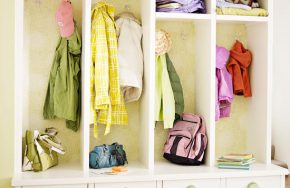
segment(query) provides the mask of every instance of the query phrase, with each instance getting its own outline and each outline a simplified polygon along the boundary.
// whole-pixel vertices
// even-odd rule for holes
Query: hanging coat
[[[142,92],[143,72],[143,54],[141,45],[142,33],[142,28],[139,24],[135,22],[135,18],[129,16],[131,15],[126,15],[126,17],[121,17],[116,20],[116,26],[118,38],[118,52],[119,70],[120,84],[124,98],[126,103],[137,101],[140,97]]]
[[[66,126],[76,132],[79,128],[80,112],[80,70],[81,48],[81,39],[76,28],[75,31],[71,37],[67,38],[60,38],[59,42],[57,46],[52,67],[51,69],[48,87],[44,106],[43,111],[43,115],[45,119],[49,119],[60,118],[66,119]]]
[[[157,56],[156,57],[156,68],[155,79],[156,77],[155,92],[155,121],[164,121],[164,128],[166,129],[171,128],[173,127],[173,123],[175,119],[175,105],[174,94],[171,85],[166,63],[166,57],[164,53],[163,55]]]
[[[216,121],[220,119],[220,118],[229,117],[230,115],[231,108],[231,104],[233,100],[233,93],[232,78],[226,68],[226,65],[229,59],[229,51],[226,49],[222,47],[216,47],[216,113],[215,117]]]
[[[92,12],[92,24],[91,28],[92,32],[91,39],[91,50],[92,54],[91,69],[91,86],[90,90],[91,94],[91,115],[94,126],[95,127],[94,132],[95,137],[97,137],[97,123],[105,124],[106,126],[105,135],[110,132],[110,128],[111,124],[124,125],[128,124],[128,120],[126,108],[124,103],[124,99],[122,95],[119,80],[119,66],[117,56],[117,41],[114,18],[115,8],[104,2],[98,2]]]

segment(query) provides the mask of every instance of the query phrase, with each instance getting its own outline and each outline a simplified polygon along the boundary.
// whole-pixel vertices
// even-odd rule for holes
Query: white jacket
[[[131,18],[127,15],[121,17],[116,20],[116,26],[118,38],[118,52],[119,70],[119,74],[120,84],[124,97],[126,103],[137,101],[140,97],[142,92],[143,70],[143,54],[141,45],[142,35],[142,29],[140,25],[136,22],[134,22],[135,18]]]

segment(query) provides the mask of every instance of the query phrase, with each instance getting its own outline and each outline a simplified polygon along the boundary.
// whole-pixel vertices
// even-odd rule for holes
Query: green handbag
[[[61,145],[61,142],[57,139],[56,135],[57,133],[56,129],[52,128],[48,128],[50,129],[46,129],[45,133],[41,134],[37,130],[31,131],[30,130],[26,131],[26,135],[25,140],[26,144],[24,157],[23,162],[23,171],[30,171],[32,170],[36,172],[41,171],[47,170],[49,168],[57,165],[58,163],[58,157],[57,153],[61,154],[65,153],[64,149]]]

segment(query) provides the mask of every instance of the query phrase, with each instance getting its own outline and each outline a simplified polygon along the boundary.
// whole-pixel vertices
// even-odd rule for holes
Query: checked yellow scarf
[[[124,125],[128,124],[128,118],[123,96],[122,97],[119,81],[119,71],[117,55],[117,40],[114,19],[115,8],[104,2],[98,2],[92,12],[91,19],[92,23],[91,28],[92,33],[91,38],[91,48],[92,56],[90,77],[91,107],[91,117],[94,124],[94,134],[96,138],[98,133],[97,128],[97,123],[106,124],[105,136],[110,132],[110,128],[111,124]]]

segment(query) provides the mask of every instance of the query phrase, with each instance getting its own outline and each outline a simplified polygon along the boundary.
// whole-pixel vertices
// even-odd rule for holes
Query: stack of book
[[[253,164],[255,161],[255,159],[253,155],[251,154],[230,154],[221,157],[217,160],[218,166],[218,168],[223,169],[234,169],[249,170],[252,163]]]

